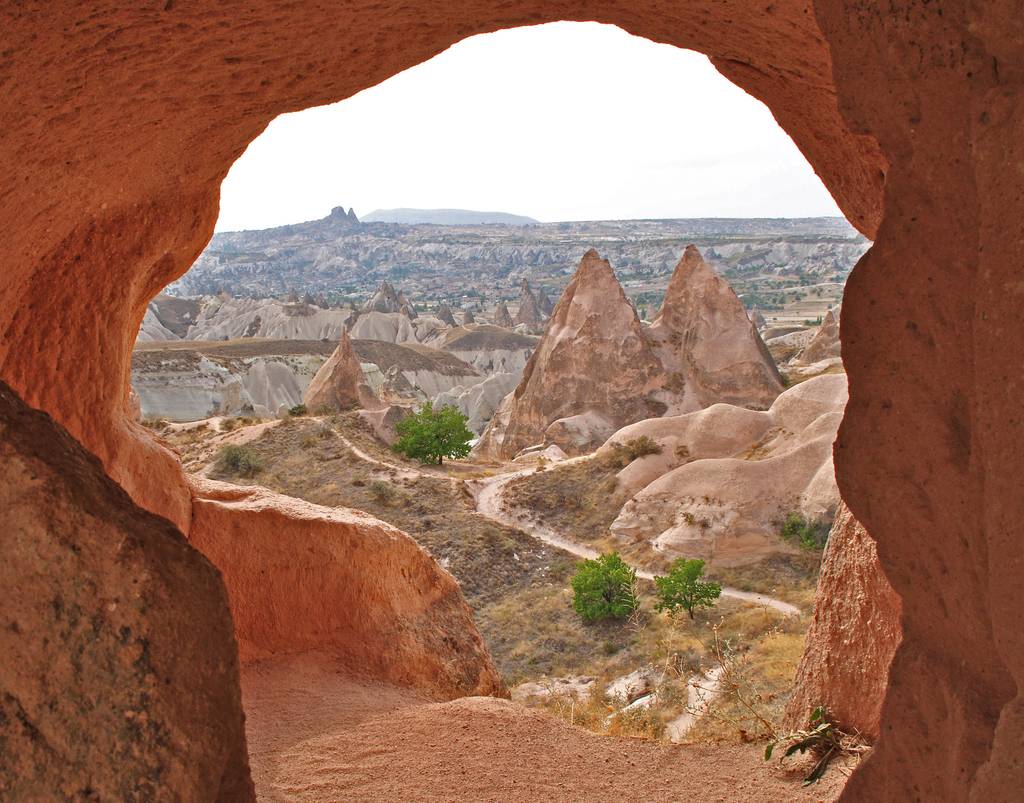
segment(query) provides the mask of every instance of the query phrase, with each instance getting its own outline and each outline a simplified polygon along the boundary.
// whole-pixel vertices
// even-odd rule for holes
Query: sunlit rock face
[[[531,357],[518,388],[505,399],[476,448],[479,454],[507,457],[543,440],[545,430],[559,419],[594,410],[614,424],[658,414],[665,406],[649,396],[660,387],[660,367],[637,317],[607,261],[592,250],[585,255],[554,310],[540,343]]]
[[[448,699],[464,695],[501,693],[502,684],[455,580],[407,534],[367,514],[343,508],[327,508],[267,491],[196,479],[192,543],[220,569],[228,590],[242,662],[310,651],[332,655],[345,670],[421,690],[435,697]]]
[[[658,356],[667,373],[672,374],[681,390],[680,411],[704,407],[719,402],[766,409],[783,389],[780,375],[757,330],[731,286],[706,263],[697,248],[691,245],[687,247],[671,278],[660,313],[648,330]]]
[[[627,424],[658,415],[685,413],[721,401],[764,410],[783,389],[775,364],[730,285],[703,261],[697,248],[688,247],[673,274],[659,318],[649,328],[642,324],[608,264],[592,249],[584,257],[556,307],[518,388],[503,402],[475,451],[481,455],[510,458],[522,449],[548,440],[570,455],[595,449],[615,430]]]

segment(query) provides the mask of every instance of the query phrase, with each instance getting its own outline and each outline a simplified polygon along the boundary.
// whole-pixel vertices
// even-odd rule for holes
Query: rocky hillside
[[[669,276],[685,244],[696,243],[728,278],[765,274],[824,277],[845,276],[869,243],[841,218],[785,219],[705,219],[568,222],[518,226],[497,224],[445,225],[359,221],[340,206],[324,219],[258,231],[217,233],[189,272],[170,286],[170,292],[180,296],[210,294],[226,289],[236,295],[283,295],[295,286],[311,293],[353,294],[365,298],[381,280],[409,280],[417,293],[447,294],[455,288],[515,299],[520,280],[565,279],[589,248],[597,243],[621,276]]]
[[[322,340],[313,341],[248,339],[222,342],[186,341],[138,344],[132,355],[132,385],[139,399],[142,417],[185,421],[198,420],[214,415],[248,414],[266,417],[302,403],[311,381],[338,346],[338,341]],[[370,390],[391,400],[402,399],[412,403],[453,391],[458,395],[488,376],[450,353],[417,344],[402,345],[378,341],[352,340],[351,345]]]

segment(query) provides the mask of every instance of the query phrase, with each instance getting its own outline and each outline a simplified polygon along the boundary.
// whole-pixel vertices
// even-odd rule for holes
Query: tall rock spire
[[[583,258],[556,306],[543,336],[526,367],[520,385],[505,400],[483,434],[476,453],[508,459],[524,448],[544,441],[550,427],[562,419],[573,418],[555,427],[569,437],[558,445],[569,451],[578,452],[597,447],[606,437],[626,423],[661,413],[666,407],[650,401],[648,393],[659,388],[660,367],[633,308],[626,297],[608,262],[591,249]]]
[[[688,245],[669,282],[661,311],[649,330],[665,368],[683,377],[686,383],[685,408],[694,409],[721,402],[766,410],[783,389],[782,381],[774,361],[732,287],[707,264],[696,247]]]

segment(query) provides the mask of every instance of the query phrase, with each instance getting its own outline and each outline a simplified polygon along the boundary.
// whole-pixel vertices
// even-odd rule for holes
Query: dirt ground
[[[763,762],[759,745],[724,746],[674,745],[596,735],[507,701],[490,698],[471,698],[431,704],[413,692],[343,675],[325,655],[308,654],[244,667],[242,678],[250,756],[258,798],[262,801],[595,801],[678,800],[701,801],[830,801],[836,799],[847,776],[836,767],[817,786],[802,788],[800,766]]]

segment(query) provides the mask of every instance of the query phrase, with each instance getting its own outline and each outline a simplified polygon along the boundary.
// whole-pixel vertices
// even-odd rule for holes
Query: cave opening
[[[846,397],[839,350],[838,313],[844,279],[870,243],[845,221],[813,170],[765,107],[721,76],[704,56],[596,24],[564,23],[473,36],[432,59],[340,103],[277,118],[247,149],[225,178],[215,237],[192,266],[149,304],[133,354],[132,385],[144,424],[181,454],[186,472],[244,486],[257,485],[312,504],[364,511],[410,534],[458,580],[502,681],[518,703],[600,733],[675,743],[772,739],[803,723],[786,709],[812,608],[822,544],[840,504],[830,453]],[[487,440],[489,423],[543,343],[562,297],[615,298],[625,296],[593,319],[635,318],[594,335],[577,326],[578,353],[639,337],[642,351],[619,361],[653,360],[667,378],[637,409],[612,411],[584,382],[608,383],[601,367],[582,356],[573,376],[553,378],[545,391],[564,396],[557,412],[537,410],[551,426],[510,447],[425,470],[386,451],[396,437],[389,420],[423,403],[455,403],[477,439]],[[337,738],[357,724],[348,700],[366,690],[333,672],[330,651],[287,657],[287,638],[251,646],[247,629],[241,642],[243,691],[256,793],[270,795],[300,755],[270,753],[267,744]],[[631,619],[586,625],[566,598],[575,560],[621,552],[637,574],[639,608]],[[656,583],[674,559],[704,559],[707,579],[724,586],[719,604],[697,611],[693,626],[654,611]],[[333,395],[313,392],[344,331],[366,390],[344,398],[368,409],[353,417]],[[560,420],[614,414],[583,444],[565,438]],[[212,533],[191,540],[232,579],[235,558]],[[612,266],[608,276],[581,280],[581,257],[595,245]],[[314,695],[319,713],[296,730],[281,706],[306,707]],[[649,441],[653,455],[629,459],[620,444]],[[803,692],[804,711],[825,703],[820,684]],[[667,85],[686,87],[686,103],[664,103]],[[839,706],[844,728],[863,727],[851,705]],[[680,340],[709,344],[680,356],[667,346]],[[543,463],[516,452],[540,437]],[[638,374],[615,386],[623,395],[647,382]],[[468,489],[472,505],[450,495],[448,481]],[[710,465],[725,459],[733,466],[707,480]],[[557,462],[581,453],[594,459],[561,468]],[[380,713],[408,705],[396,691]],[[882,688],[844,691],[874,697],[878,706]],[[685,363],[716,366],[691,377]],[[483,471],[509,477],[493,482],[473,477]],[[538,218],[472,209],[529,211]],[[339,205],[338,186],[359,211]],[[715,326],[695,328],[691,320],[716,318]],[[710,418],[699,411],[717,403],[723,408]],[[560,326],[587,307],[564,311]]]
[[[459,6],[440,16],[433,4],[413,3],[386,15],[373,6],[255,4],[245,9],[104,6],[86,17],[73,8],[5,12],[1,120],[6,185],[0,215],[9,239],[0,313],[4,454],[16,543],[2,569],[23,594],[5,599],[4,721],[33,724],[9,738],[0,771],[7,788],[152,797],[153,785],[185,799],[252,797],[225,586],[248,585],[255,604],[232,613],[242,653],[287,636],[304,645],[323,644],[324,634],[304,627],[325,608],[321,594],[297,598],[295,573],[270,581],[237,553],[235,571],[216,576],[195,548],[210,534],[262,538],[260,548],[321,528],[347,528],[357,552],[380,567],[372,588],[347,575],[349,617],[332,632],[368,670],[393,682],[487,686],[488,675],[469,664],[428,664],[448,636],[431,622],[470,622],[455,590],[390,529],[367,534],[359,517],[328,520],[254,491],[197,488],[168,451],[131,420],[126,391],[132,345],[150,298],[192,264],[214,231],[219,184],[238,155],[276,115],[343,99],[431,56],[471,34],[560,19],[600,20],[653,40],[705,52],[729,79],[765,102],[814,167],[852,224],[875,242],[850,277],[844,298],[842,346],[851,392],[834,454],[841,494],[878,544],[879,561],[901,599],[903,640],[893,662],[876,750],[844,789],[846,798],[1006,799],[1019,787],[1021,637],[1013,604],[1021,568],[1011,559],[1020,541],[1021,500],[1013,484],[1021,453],[1016,382],[1006,374],[1024,346],[1015,318],[1020,249],[1020,173],[1006,169],[1021,141],[1014,27],[1005,8],[990,5],[884,13],[822,0],[752,9],[741,4],[693,3],[677,8],[609,2],[556,10],[528,2],[498,9]],[[444,725],[406,718],[404,732],[419,745],[441,734],[468,756],[471,744],[455,740],[467,710],[456,703]],[[517,755],[517,744],[489,745],[486,763],[472,767],[488,790],[507,780],[496,757]],[[386,594],[419,573],[431,591],[413,599]],[[572,776],[597,779],[594,794],[611,787],[601,765]],[[388,631],[385,649],[365,649],[366,636]],[[570,769],[574,759],[545,742],[545,753]],[[457,653],[468,656],[481,646],[469,639]],[[158,676],[173,693],[152,693]],[[79,627],[94,629],[85,651]],[[47,735],[48,753],[31,734]]]

